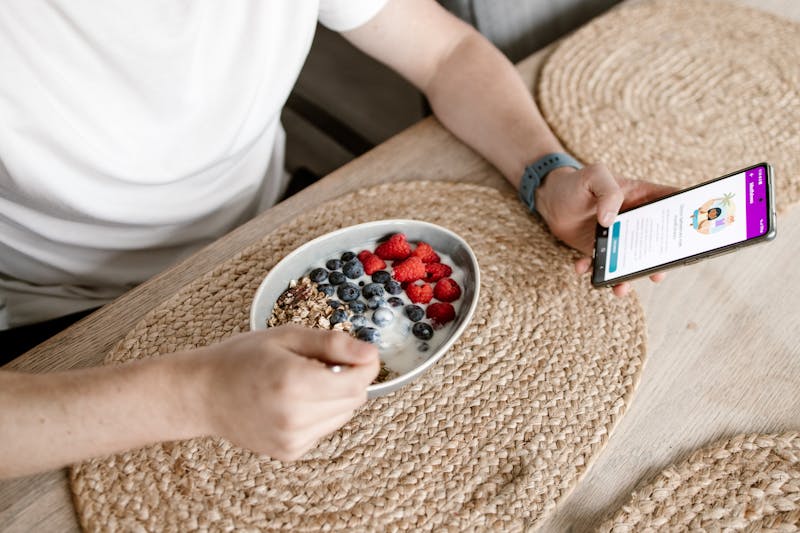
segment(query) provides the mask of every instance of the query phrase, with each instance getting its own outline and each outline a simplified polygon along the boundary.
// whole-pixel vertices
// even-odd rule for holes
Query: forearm
[[[23,475],[64,466],[83,459],[121,451],[155,442],[180,439],[205,434],[204,420],[196,404],[197,398],[192,367],[185,354],[161,359],[117,366],[38,375],[7,372],[0,373],[0,478]]]
[[[527,164],[548,153],[563,151],[563,147],[543,119],[528,89],[511,63],[494,47],[478,33],[469,31],[444,59],[424,90],[437,117],[447,128],[493,163],[516,189]]]

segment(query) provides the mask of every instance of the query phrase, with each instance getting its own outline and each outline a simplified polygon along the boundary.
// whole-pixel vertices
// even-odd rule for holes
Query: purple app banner
[[[768,201],[766,185],[766,171],[765,167],[760,166],[746,171],[746,213],[747,239],[763,235],[767,232],[768,228],[767,207]]]

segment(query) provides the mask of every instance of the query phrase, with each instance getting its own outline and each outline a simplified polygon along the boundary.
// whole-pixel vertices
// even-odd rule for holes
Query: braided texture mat
[[[800,199],[800,25],[757,10],[721,0],[653,0],[623,5],[598,18],[564,40],[546,62],[539,77],[537,98],[544,116],[566,147],[584,162],[603,161],[622,176],[686,187],[762,161],[770,162],[775,170],[776,202],[783,207]]]
[[[320,442],[301,462],[283,463],[239,449],[222,439],[207,438],[157,445],[73,466],[71,484],[80,521],[86,530],[286,530],[297,531],[478,530],[515,531],[535,524],[575,485],[625,409],[639,378],[645,353],[645,323],[636,297],[614,298],[610,291],[593,290],[586,278],[573,274],[573,252],[555,242],[544,226],[531,218],[515,196],[480,186],[437,182],[407,182],[384,185],[348,194],[306,212],[180,292],[147,315],[106,358],[111,363],[164,354],[185,347],[202,346],[247,329],[250,301],[264,274],[287,253],[312,238],[347,225],[385,218],[414,218],[439,224],[460,234],[476,252],[481,268],[481,301],[469,327],[448,353],[422,377],[395,393],[368,402],[345,427]]]
[[[630,502],[600,528],[603,532],[658,531],[757,531],[792,532],[800,530],[800,432],[763,435],[758,434],[742,435],[696,452],[687,460],[666,470],[653,482],[635,492]]]

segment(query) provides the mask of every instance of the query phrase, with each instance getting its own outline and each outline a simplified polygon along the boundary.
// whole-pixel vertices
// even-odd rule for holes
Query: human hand
[[[248,449],[285,461],[298,459],[321,438],[345,424],[366,400],[366,389],[377,375],[379,368],[378,352],[376,346],[354,339],[345,333],[294,326],[281,326],[264,331],[241,334],[215,345],[204,348],[198,358],[207,366],[205,396],[210,431]],[[334,374],[327,365],[343,365],[343,371]]]
[[[666,195],[677,190],[672,187],[639,180],[630,180],[616,177],[602,164],[593,164],[580,169],[561,167],[550,172],[542,185],[536,192],[536,206],[552,233],[562,241],[586,255],[575,262],[576,273],[583,274],[590,270],[592,262],[591,256],[595,239],[595,229],[597,222],[606,227],[611,225],[621,209],[626,209]],[[628,282],[614,286],[613,291],[618,296],[624,296],[631,289]],[[658,282],[664,278],[664,272],[649,276],[651,280]]]

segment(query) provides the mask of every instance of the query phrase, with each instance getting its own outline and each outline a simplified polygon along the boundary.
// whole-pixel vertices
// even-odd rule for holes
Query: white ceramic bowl
[[[344,252],[350,250],[357,252],[367,247],[373,249],[376,243],[384,240],[394,233],[404,233],[410,242],[422,240],[431,245],[437,252],[449,255],[455,267],[463,269],[464,276],[459,310],[449,336],[443,337],[430,346],[428,357],[409,371],[393,379],[368,387],[369,398],[385,395],[412,381],[423,373],[437,361],[463,332],[468,324],[477,306],[480,283],[479,267],[475,255],[467,243],[455,233],[440,226],[422,221],[397,219],[370,222],[341,229],[319,237],[301,246],[290,253],[271,269],[256,291],[251,307],[249,327],[253,330],[264,330],[277,298],[286,290],[290,281],[298,279],[308,273],[310,265],[319,264],[328,258],[340,256]]]

